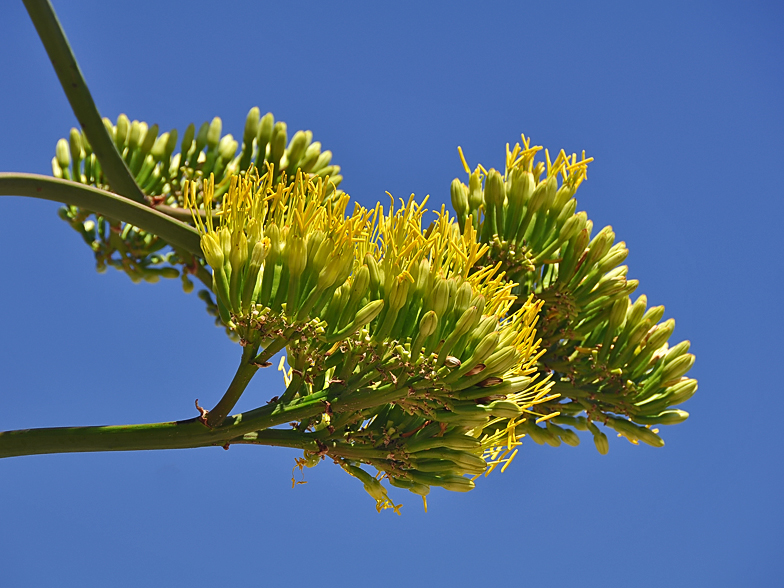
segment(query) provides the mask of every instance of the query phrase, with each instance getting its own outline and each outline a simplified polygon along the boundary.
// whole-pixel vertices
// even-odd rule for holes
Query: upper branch
[[[146,202],[145,197],[115,146],[105,127],[63,30],[51,5],[48,0],[23,0],[26,8],[44,46],[74,113],[85,133],[106,177],[114,191],[138,202]]]

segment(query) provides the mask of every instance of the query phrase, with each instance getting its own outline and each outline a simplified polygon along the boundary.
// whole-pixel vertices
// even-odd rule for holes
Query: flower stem
[[[252,345],[248,344],[243,350],[241,361],[236,373],[226,392],[215,407],[206,414],[206,424],[211,428],[218,426],[225,420],[231,410],[236,404],[247,386],[259,368],[254,359],[258,350],[258,345]]]
[[[0,196],[26,196],[70,204],[107,216],[119,219],[157,235],[172,245],[183,249],[194,255],[202,256],[199,233],[194,228],[149,207],[108,191],[66,180],[36,174],[16,173],[0,173]]]
[[[23,0],[25,6],[43,44],[73,111],[89,142],[113,191],[141,204],[146,201],[144,194],[126,165],[105,127],[63,30],[51,5],[48,0]]]

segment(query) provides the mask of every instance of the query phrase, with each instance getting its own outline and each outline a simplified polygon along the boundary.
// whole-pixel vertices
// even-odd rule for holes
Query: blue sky
[[[311,129],[342,167],[344,189],[366,206],[382,198],[431,195],[431,207],[449,201],[449,183],[463,173],[456,147],[461,145],[470,164],[502,167],[505,144],[524,134],[552,151],[585,152],[596,159],[576,198],[597,226],[611,225],[631,251],[627,264],[652,304],[663,304],[677,323],[674,340],[690,339],[701,390],[684,407],[693,416],[683,425],[663,428],[665,448],[637,447],[613,438],[609,455],[599,456],[588,438],[577,448],[524,445],[513,466],[466,494],[433,491],[426,515],[416,497],[403,493],[403,517],[377,512],[361,485],[327,462],[306,473],[308,484],[290,488],[295,450],[246,447],[12,458],[0,461],[0,563],[4,586],[179,585],[202,582],[409,585],[506,584],[548,586],[780,586],[784,514],[780,419],[784,396],[780,379],[782,318],[782,172],[784,124],[784,9],[775,2],[535,2],[393,2],[226,2],[82,2],[54,2],[101,113],[114,119],[120,113],[170,129],[222,116],[227,131],[241,136],[246,112],[255,105],[296,129]],[[45,426],[147,422],[194,417],[193,401],[216,402],[238,363],[239,349],[214,327],[195,295],[184,295],[177,281],[135,285],[119,272],[96,273],[89,249],[56,215],[56,204],[18,198],[1,199],[0,236],[5,258],[0,286],[0,430]],[[55,144],[76,122],[20,1],[0,11],[0,170],[49,173]],[[237,409],[253,408],[283,390],[280,375],[271,371],[256,378]]]

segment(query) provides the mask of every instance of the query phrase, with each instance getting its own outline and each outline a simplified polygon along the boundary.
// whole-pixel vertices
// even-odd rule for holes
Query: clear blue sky
[[[784,400],[782,381],[782,174],[784,123],[784,8],[777,2],[488,2],[284,2],[84,1],[54,3],[102,114],[114,118],[121,112],[167,129],[222,116],[225,129],[241,136],[245,114],[255,104],[295,129],[311,129],[343,168],[344,189],[366,206],[385,196],[431,195],[432,206],[448,201],[450,180],[463,173],[456,151],[461,144],[471,165],[503,166],[504,145],[523,133],[552,150],[582,151],[595,158],[577,201],[599,227],[609,224],[630,249],[630,273],[653,304],[664,304],[677,323],[674,340],[691,339],[700,391],[683,407],[693,415],[684,425],[662,429],[667,446],[655,449],[612,438],[610,454],[600,457],[589,438],[577,448],[525,444],[512,467],[466,495],[434,490],[425,515],[417,498],[403,492],[403,517],[377,512],[361,485],[327,462],[307,472],[308,484],[291,489],[294,450],[246,447],[25,457],[0,460],[0,582],[4,586],[174,586],[207,583],[255,585],[494,586],[781,586],[784,525],[781,417]],[[0,430],[45,426],[146,422],[194,417],[193,399],[213,405],[233,374],[240,352],[212,323],[195,295],[183,295],[178,282],[134,285],[116,270],[97,275],[91,254],[50,203],[5,197],[0,202],[0,242],[5,260],[0,280]],[[21,2],[5,2],[0,10],[0,169],[49,174],[55,143],[76,123]],[[271,371],[254,380],[238,410],[257,406],[282,390],[280,375]]]

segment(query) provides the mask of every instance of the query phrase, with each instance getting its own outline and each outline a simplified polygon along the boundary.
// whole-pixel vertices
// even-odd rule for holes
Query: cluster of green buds
[[[531,298],[520,303],[512,293],[514,286],[496,266],[473,272],[488,250],[471,231],[463,232],[443,208],[426,231],[421,228],[425,203],[403,202],[396,211],[394,199],[387,213],[380,204],[370,211],[356,204],[348,215],[348,195],[325,192],[325,182],[299,174],[293,184],[275,183],[268,168],[260,177],[255,171],[233,178],[220,206],[220,218],[213,218],[214,182],[204,182],[205,220],[201,222],[196,201],[189,195],[205,256],[213,272],[213,285],[222,316],[245,345],[265,348],[256,361],[265,361],[284,348],[290,368],[285,371],[286,390],[274,402],[286,407],[315,397],[333,398],[320,413],[293,423],[293,427],[318,446],[297,462],[302,467],[314,465],[326,454],[363,483],[380,508],[396,508],[380,478],[425,497],[433,485],[462,492],[474,488],[473,478],[511,461],[527,426],[548,416],[534,408],[552,401],[551,382],[535,370],[541,352],[534,328],[542,303]],[[375,477],[362,468],[363,464],[376,468]],[[254,433],[242,439],[252,444]]]
[[[197,200],[201,206],[203,178],[214,177],[218,196],[228,190],[231,175],[252,167],[273,166],[275,181],[293,179],[298,169],[313,177],[330,178],[326,191],[334,190],[342,180],[339,166],[331,164],[332,152],[322,151],[320,142],[312,142],[312,131],[297,131],[289,140],[286,123],[275,120],[271,112],[261,117],[259,109],[254,106],[247,115],[241,147],[231,134],[222,135],[222,120],[216,116],[211,122],[204,122],[198,130],[190,123],[179,142],[177,129],[159,134],[159,126],[130,119],[123,113],[114,124],[104,117],[104,124],[130,171],[151,205],[186,220],[191,216],[186,210],[182,188],[184,182],[197,185]],[[99,272],[110,266],[125,272],[134,281],[156,281],[161,277],[182,278],[184,291],[189,292],[194,288],[189,276],[204,277],[201,262],[186,253],[171,250],[161,238],[136,227],[72,206],[60,209],[60,216],[79,232],[94,252]],[[68,139],[59,139],[52,162],[53,176],[103,188],[108,188],[99,163],[84,133],[72,128]]]
[[[646,308],[647,298],[641,295],[633,304],[629,297],[639,284],[626,278],[628,268],[622,264],[628,253],[624,242],[617,242],[610,226],[593,235],[593,225],[584,212],[576,212],[575,192],[586,176],[589,159],[561,151],[553,162],[545,149],[545,161],[535,161],[541,149],[523,136],[523,144],[507,149],[505,174],[479,166],[472,172],[459,151],[469,178],[467,186],[457,179],[453,181],[450,194],[462,232],[479,232],[481,242],[490,248],[488,255],[473,269],[480,272],[499,263],[509,280],[517,284],[512,291],[521,301],[531,294],[544,303],[540,326],[544,354],[537,363],[540,373],[550,375],[558,398],[538,408],[552,417],[545,427],[531,427],[527,432],[534,442],[559,445],[568,427],[591,432],[600,453],[608,452],[607,436],[596,425],[605,424],[633,443],[643,442],[658,447],[665,443],[651,426],[682,423],[689,414],[674,407],[688,400],[697,389],[697,381],[684,376],[695,362],[687,340],[669,347],[668,340],[674,329],[674,320],[661,321],[665,309],[661,306]]]

